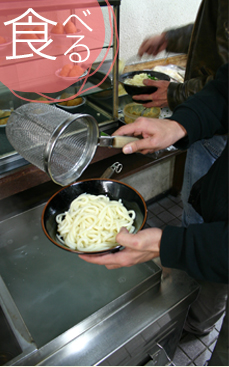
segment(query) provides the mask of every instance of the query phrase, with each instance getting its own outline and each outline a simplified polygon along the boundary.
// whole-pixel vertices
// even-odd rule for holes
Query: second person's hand
[[[139,56],[141,57],[146,53],[150,55],[156,56],[158,53],[166,49],[167,45],[167,41],[165,37],[165,33],[162,33],[162,34],[149,37],[144,40],[139,48],[138,53]]]
[[[169,81],[165,81],[159,80],[161,81],[155,81],[148,79],[144,79],[143,83],[147,86],[153,86],[157,87],[157,89],[154,93],[150,94],[146,94],[136,95],[132,96],[133,100],[137,101],[141,101],[143,105],[143,106],[148,108],[153,107],[159,107],[163,108],[168,106],[167,93],[168,87],[170,83]],[[142,102],[142,101],[147,101],[146,103]]]

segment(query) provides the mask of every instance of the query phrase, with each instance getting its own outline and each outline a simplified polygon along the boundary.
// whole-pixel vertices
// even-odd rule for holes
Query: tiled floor
[[[183,336],[181,339],[172,362],[178,366],[204,366],[210,358],[216,342],[219,332],[221,326],[222,320],[219,320],[212,332],[208,335],[203,337],[198,337],[189,333]],[[168,195],[148,205],[148,216],[146,226],[163,228],[167,225],[181,226],[182,207],[182,203],[180,195],[176,197]]]

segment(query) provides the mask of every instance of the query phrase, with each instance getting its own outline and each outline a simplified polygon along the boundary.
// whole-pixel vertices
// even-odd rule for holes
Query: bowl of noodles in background
[[[63,249],[78,254],[88,254],[95,255],[111,252],[115,252],[123,248],[115,240],[116,235],[124,225],[130,233],[136,233],[144,227],[147,217],[147,206],[142,196],[132,187],[124,183],[110,179],[91,179],[89,180],[83,180],[72,184],[62,189],[52,196],[46,204],[43,210],[42,217],[42,227],[45,234],[51,242]],[[97,199],[101,199],[101,203],[97,204]]]
[[[146,79],[157,81],[161,80],[170,81],[170,77],[167,75],[163,73],[151,70],[142,70],[138,71],[135,71],[127,72],[119,76],[119,81],[129,95],[133,96],[136,95],[146,94],[150,94],[154,93],[157,89],[157,87],[153,86],[147,86],[143,84],[143,80]],[[137,103],[146,103],[149,101],[141,101],[133,100]]]
[[[126,105],[125,106],[123,110],[124,120],[124,121],[126,124],[134,122],[137,118],[141,116],[149,118],[158,118],[160,114],[161,110],[161,109],[157,107],[145,108],[144,107],[144,106],[138,103],[133,102]]]

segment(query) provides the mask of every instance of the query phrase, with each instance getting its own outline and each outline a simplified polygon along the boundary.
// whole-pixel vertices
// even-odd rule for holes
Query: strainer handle
[[[106,147],[119,148],[123,148],[126,144],[139,140],[139,139],[135,137],[125,136],[110,136],[106,135],[108,136],[100,136],[99,138],[98,145],[101,147]]]
[[[115,148],[123,148],[126,144],[136,141],[140,140],[139,139],[135,137],[125,136],[113,136],[113,142],[112,146]]]

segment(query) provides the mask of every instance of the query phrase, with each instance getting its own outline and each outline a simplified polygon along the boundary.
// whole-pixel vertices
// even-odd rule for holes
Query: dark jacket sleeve
[[[177,48],[181,53],[188,53],[185,77],[184,83],[170,83],[167,92],[167,98],[169,107],[173,111],[176,106],[184,102],[187,98],[201,90],[208,82],[214,79],[217,69],[222,65],[228,62],[228,41],[229,37],[228,24],[228,0],[203,0],[200,6],[190,39],[190,35],[191,25],[177,29],[168,31],[166,34],[168,41],[168,50],[176,53],[176,41],[177,43]],[[186,45],[190,40],[189,47]],[[182,37],[182,30],[184,34]]]
[[[179,53],[183,53],[187,54],[188,52],[191,36],[193,29],[193,23],[192,23],[185,26],[173,29],[167,30],[165,34],[166,40],[167,40],[167,44],[166,51],[168,52]]]
[[[213,80],[214,76],[213,74],[209,75],[203,75],[194,77],[184,81],[185,82],[181,83],[170,82],[169,86],[167,90],[167,98],[169,107],[173,112],[175,108],[175,107],[185,102],[188,98],[196,93],[202,89],[209,81]]]
[[[183,270],[196,279],[224,283],[228,283],[228,225],[224,222],[216,222],[214,223],[193,224],[186,228],[168,226],[164,229],[161,241],[160,255],[162,266]]]
[[[218,158],[209,171],[203,178],[202,190],[200,194],[201,207],[205,223],[201,224],[194,224],[186,228],[167,226],[163,231],[161,242],[160,251],[161,262],[163,266],[173,268],[184,270],[190,275],[198,279],[226,283],[228,282],[228,170],[227,172],[228,160],[227,145],[220,158]],[[188,134],[187,138],[179,140],[176,146],[187,147],[197,140],[206,137],[210,137],[216,132],[224,132],[228,131],[228,63],[217,71],[216,79],[208,84],[198,93],[194,96],[188,99],[186,103],[177,107],[170,119],[177,121],[186,128]]]
[[[169,118],[178,122],[187,130],[187,137],[178,141],[175,145],[177,148],[184,149],[188,148],[193,143],[198,140],[205,138],[210,138],[215,134],[224,134],[228,132],[228,64],[224,64],[217,72],[215,80],[210,82],[198,93],[189,98],[186,102],[176,107],[171,117]]]

